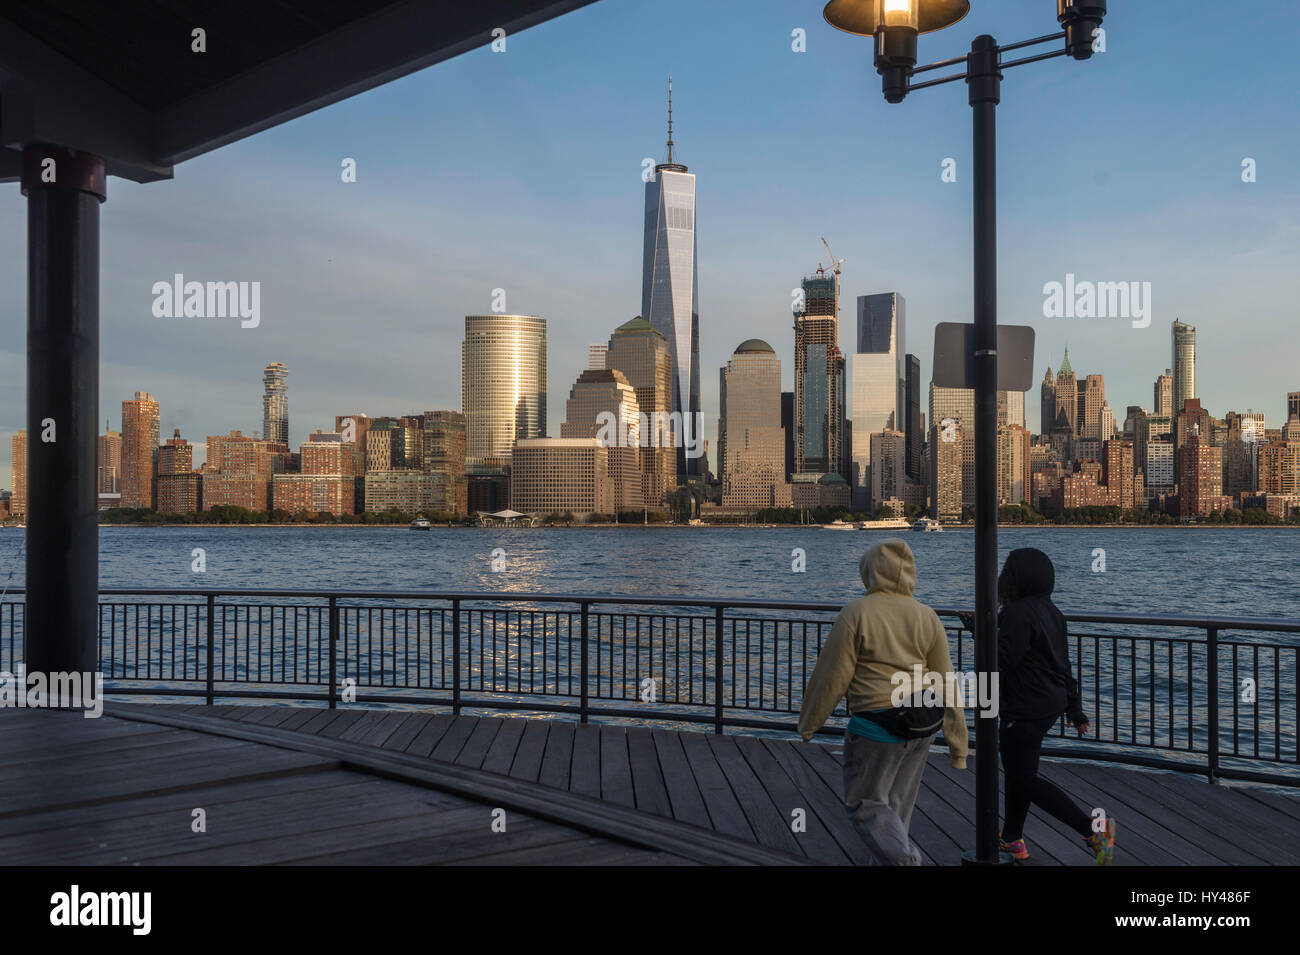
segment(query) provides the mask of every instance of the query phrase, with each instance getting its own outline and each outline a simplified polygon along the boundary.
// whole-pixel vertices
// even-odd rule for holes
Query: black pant
[[[1001,837],[1006,843],[1020,839],[1031,802],[1086,837],[1091,835],[1091,818],[1070,799],[1058,786],[1038,776],[1038,766],[1043,737],[1055,726],[1058,716],[1048,718],[1007,720],[1000,726],[1000,749],[1005,778],[1005,818]]]

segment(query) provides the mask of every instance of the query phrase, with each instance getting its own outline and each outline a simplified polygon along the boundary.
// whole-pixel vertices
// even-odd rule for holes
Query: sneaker
[[[1025,841],[1023,837],[1008,843],[999,838],[999,850],[1010,854],[1018,861],[1024,861],[1028,859],[1029,855]]]
[[[1089,851],[1093,853],[1097,865],[1102,866],[1110,865],[1113,860],[1115,845],[1116,823],[1113,818],[1108,818],[1105,831],[1101,833],[1095,833],[1087,837],[1086,841]]]

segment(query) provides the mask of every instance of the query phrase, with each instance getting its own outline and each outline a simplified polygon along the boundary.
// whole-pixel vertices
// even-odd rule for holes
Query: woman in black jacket
[[[1021,861],[1029,858],[1022,832],[1031,802],[1081,834],[1099,865],[1110,864],[1114,849],[1115,822],[1105,814],[1101,833],[1094,831],[1092,817],[1077,806],[1062,789],[1037,774],[1043,738],[1064,714],[1081,737],[1089,729],[1089,720],[1081,709],[1079,687],[1070,670],[1066,620],[1050,598],[1054,587],[1054,568],[1048,556],[1035,548],[1012,550],[999,577],[998,657],[1001,726],[999,743],[1005,778],[1004,823],[1000,841],[1002,849]]]

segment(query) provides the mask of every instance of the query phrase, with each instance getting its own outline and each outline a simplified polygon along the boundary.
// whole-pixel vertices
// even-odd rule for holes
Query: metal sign
[[[936,325],[932,380],[935,387],[973,389],[974,385],[973,355],[974,345],[974,325],[969,323],[945,323]],[[997,391],[1027,392],[1034,385],[1033,364],[1035,333],[1032,327],[999,324],[997,339]]]

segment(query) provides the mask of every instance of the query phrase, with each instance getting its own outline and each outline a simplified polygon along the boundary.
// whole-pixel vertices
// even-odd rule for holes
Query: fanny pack
[[[901,706],[878,712],[864,711],[853,715],[874,723],[896,736],[907,740],[920,739],[938,732],[942,726],[944,714],[944,707],[923,702],[926,691],[919,691]]]

